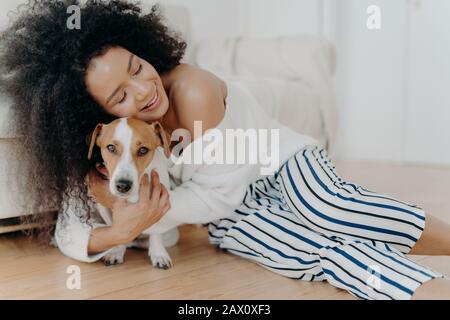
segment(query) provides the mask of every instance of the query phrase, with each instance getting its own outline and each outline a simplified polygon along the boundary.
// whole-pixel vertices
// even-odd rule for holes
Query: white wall
[[[338,104],[341,116],[341,128],[338,139],[338,155],[342,158],[362,160],[373,160],[408,163],[450,165],[450,97],[448,88],[450,81],[450,19],[450,2],[446,0],[427,1],[423,0],[348,0],[340,3],[336,11],[336,40],[338,57],[336,83]],[[381,8],[381,30],[369,30],[366,26],[366,7],[375,4]]]
[[[406,75],[406,105],[404,117],[404,132],[403,155],[408,161],[424,163],[450,164],[450,40],[450,1],[446,0],[421,1],[417,0],[408,8],[409,14],[408,52],[406,58],[407,63],[410,67]]]
[[[404,106],[405,42],[406,19],[405,0],[348,0],[337,6],[337,31],[336,35],[337,55],[337,66],[336,83],[337,101],[341,117],[340,131],[338,138],[338,154],[341,158],[363,160],[400,161],[402,157],[398,147],[402,144],[402,121]],[[373,3],[381,8],[381,30],[369,30],[366,25],[367,16],[366,8]]]
[[[246,36],[253,37],[273,37],[285,35],[310,34],[319,34],[321,31],[321,22],[322,10],[321,5],[322,1],[312,0],[249,0],[245,1],[240,1],[246,10],[246,24],[244,29]]]
[[[9,14],[9,11],[13,10],[15,11],[17,6],[25,2],[22,0],[6,0],[4,1],[0,1],[0,28],[3,28],[7,26],[8,20],[7,18]]]
[[[206,0],[161,0],[157,1],[143,0],[145,2],[153,3],[157,2],[162,4],[177,5],[182,5],[189,9],[192,23],[192,30],[195,42],[205,39],[215,37],[231,37],[243,34],[245,19],[243,15],[244,13],[242,4],[242,0],[214,0],[210,1]]]
[[[321,29],[322,4],[323,0],[202,0],[161,0],[157,1],[145,0],[145,2],[154,3],[183,5],[190,10],[192,19],[194,36],[196,40],[202,40],[207,38],[236,36],[240,35],[254,37],[271,37],[284,35],[305,34],[319,34]]]

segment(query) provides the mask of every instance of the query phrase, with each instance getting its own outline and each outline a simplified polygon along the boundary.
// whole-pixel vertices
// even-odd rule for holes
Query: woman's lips
[[[158,91],[157,89],[155,95],[156,95],[156,99],[154,96],[151,102],[149,102],[149,104],[140,111],[145,112],[155,109],[159,104],[160,99],[160,95]]]

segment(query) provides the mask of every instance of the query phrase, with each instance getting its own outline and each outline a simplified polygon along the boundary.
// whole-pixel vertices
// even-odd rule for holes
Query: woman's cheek
[[[130,103],[125,106],[119,107],[120,108],[119,117],[129,117],[133,115],[133,112],[135,112],[135,108],[133,107],[132,103]]]

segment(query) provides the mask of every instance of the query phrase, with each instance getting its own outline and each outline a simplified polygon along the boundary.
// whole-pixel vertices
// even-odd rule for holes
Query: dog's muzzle
[[[117,191],[123,194],[125,194],[132,188],[133,182],[130,180],[124,179],[120,179],[115,183],[115,187]]]

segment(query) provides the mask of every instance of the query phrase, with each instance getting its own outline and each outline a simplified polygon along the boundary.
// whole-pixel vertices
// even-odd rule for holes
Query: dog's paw
[[[109,266],[118,264],[122,264],[124,261],[124,257],[123,255],[113,254],[108,254],[102,258],[102,260],[105,266]]]
[[[152,264],[155,268],[167,270],[173,267],[172,261],[169,255],[150,255],[150,260]]]
[[[126,249],[125,247],[121,247],[113,249],[110,253],[109,253],[102,258],[102,260],[105,266],[109,266],[118,264],[122,264],[124,261],[124,257]]]

